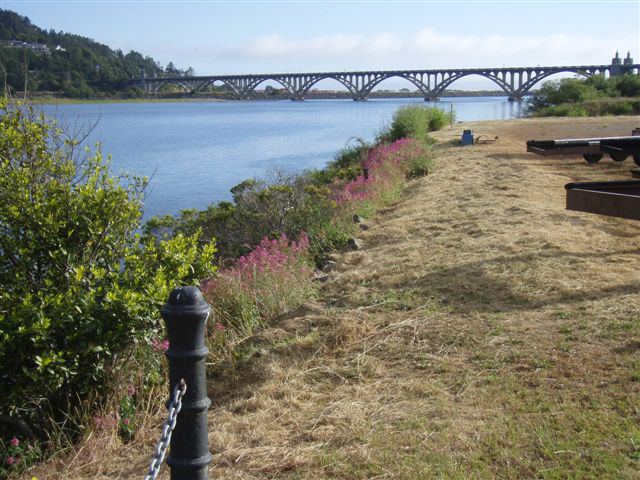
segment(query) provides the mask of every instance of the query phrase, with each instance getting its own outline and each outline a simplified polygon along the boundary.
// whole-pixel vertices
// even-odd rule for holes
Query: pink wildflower
[[[222,324],[218,322],[217,321],[214,325],[213,329],[220,333],[224,333],[226,330],[225,326]]]
[[[105,420],[103,417],[96,415],[93,418],[94,423],[97,428],[101,428],[105,426]]]
[[[10,466],[14,464],[15,460],[16,459],[12,456],[9,456],[5,458],[5,465]]]
[[[18,439],[14,436],[9,442],[11,446],[17,447],[20,443],[19,439]]]
[[[152,339],[151,342],[152,349],[160,353],[164,353],[168,350],[170,345],[168,340],[163,340],[162,342],[157,339]]]
[[[136,392],[136,389],[134,385],[129,385],[127,389],[127,394],[130,396],[134,396]]]

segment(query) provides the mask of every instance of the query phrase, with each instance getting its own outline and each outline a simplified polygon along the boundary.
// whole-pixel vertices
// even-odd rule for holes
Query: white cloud
[[[357,54],[363,51],[365,43],[363,37],[359,35],[340,34],[329,36],[323,36],[302,40],[287,40],[276,34],[258,37],[238,47],[226,47],[212,53],[225,57],[268,60],[269,59],[298,59],[312,57],[334,57],[338,58]]]
[[[198,50],[210,60],[228,61],[249,66],[256,61],[295,70],[313,64],[337,69],[398,68],[444,68],[509,65],[514,66],[553,65],[590,63],[608,63],[615,49],[637,48],[637,40],[634,36],[634,32],[622,33],[616,38],[600,38],[591,34],[583,36],[560,34],[547,36],[525,35],[512,36],[491,34],[485,36],[441,33],[432,28],[426,28],[412,34],[382,33],[371,37],[346,33],[302,39],[289,39],[277,34],[258,37],[239,45],[214,48],[201,46]]]
[[[258,36],[236,45],[153,45],[163,53],[158,58],[172,59],[176,65],[193,66],[199,75],[215,74],[323,71],[450,68],[550,65],[608,64],[617,48],[624,57],[627,48],[631,48],[636,62],[640,61],[639,47],[635,32],[620,32],[619,36],[597,36],[597,32],[583,35],[562,34],[546,35],[525,34],[519,35],[444,33],[430,27],[403,34],[384,32],[371,36],[345,33],[305,38],[293,39],[277,34]],[[470,76],[455,83],[455,88],[495,88],[490,81],[481,77]],[[408,86],[404,80],[390,79],[381,84],[386,88],[399,88]]]

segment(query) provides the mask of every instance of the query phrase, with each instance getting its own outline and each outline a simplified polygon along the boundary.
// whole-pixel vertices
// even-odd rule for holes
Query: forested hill
[[[190,73],[191,69],[184,71],[176,70],[171,63],[165,69],[152,58],[135,51],[124,53],[82,36],[51,30],[47,31],[32,24],[28,18],[7,10],[0,10],[0,88],[4,87],[4,76],[10,92],[24,91],[26,72],[27,90],[31,92],[53,92],[75,97],[98,97],[117,94],[139,95],[139,91],[128,83],[133,78],[139,78],[143,69],[147,76],[175,75]],[[6,74],[1,73],[3,67]]]

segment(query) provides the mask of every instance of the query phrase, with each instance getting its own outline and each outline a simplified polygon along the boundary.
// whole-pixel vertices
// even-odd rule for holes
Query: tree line
[[[160,76],[193,75],[193,69],[179,69],[171,62],[165,67],[152,58],[133,50],[127,53],[120,50],[114,50],[89,38],[73,34],[42,29],[32,24],[29,18],[8,10],[0,10],[0,80],[4,89],[10,93],[25,91],[34,92],[50,92],[76,98],[97,98],[114,95],[138,96],[142,94],[141,90],[131,83],[132,79],[140,78],[143,70],[147,76]],[[8,44],[12,41],[17,41],[42,44],[48,46],[48,51],[44,52]]]
[[[640,113],[640,75],[634,74],[626,74],[621,76],[607,77],[600,75],[594,75],[585,79],[577,78],[567,78],[545,82],[540,89],[534,92],[527,109],[529,114],[535,116],[588,116],[611,115],[636,115]]]

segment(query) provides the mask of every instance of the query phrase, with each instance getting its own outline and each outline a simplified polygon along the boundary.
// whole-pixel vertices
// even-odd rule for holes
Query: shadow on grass
[[[489,273],[487,267],[502,265],[512,269],[515,264],[525,273],[531,265],[543,259],[556,258],[566,261],[584,258],[596,259],[628,254],[638,254],[637,249],[597,253],[571,253],[563,251],[522,255],[502,256],[491,259],[459,265],[426,274],[408,285],[398,286],[398,288],[418,288],[427,295],[437,293],[443,302],[456,310],[464,312],[475,311],[499,311],[504,312],[536,309],[551,305],[597,300],[640,291],[640,281],[633,282],[602,288],[595,283],[590,290],[571,291],[565,290],[552,295],[536,296],[517,291],[511,281],[499,279]],[[527,287],[532,292],[544,290],[545,285],[539,281]],[[584,274],[577,267],[574,273],[577,277]]]
[[[506,269],[520,269],[523,274],[528,272],[536,262],[546,259],[559,258],[566,262],[583,258],[602,259],[619,255],[640,253],[637,249],[602,253],[571,253],[563,251],[496,257],[491,259],[443,268],[429,273],[409,283],[397,286],[398,289],[413,289],[422,292],[425,297],[437,295],[441,303],[445,304],[457,311],[467,313],[472,311],[489,312],[504,312],[537,309],[552,305],[596,300],[623,295],[640,291],[640,281],[604,287],[593,284],[589,290],[572,291],[568,290],[540,295],[534,293],[544,291],[549,286],[538,280],[524,287],[527,291],[532,291],[532,295],[517,290],[511,280],[499,278],[491,273],[491,266],[502,266]],[[575,271],[571,274],[577,276],[583,275],[579,268],[571,267]],[[559,265],[558,268],[570,268]]]

